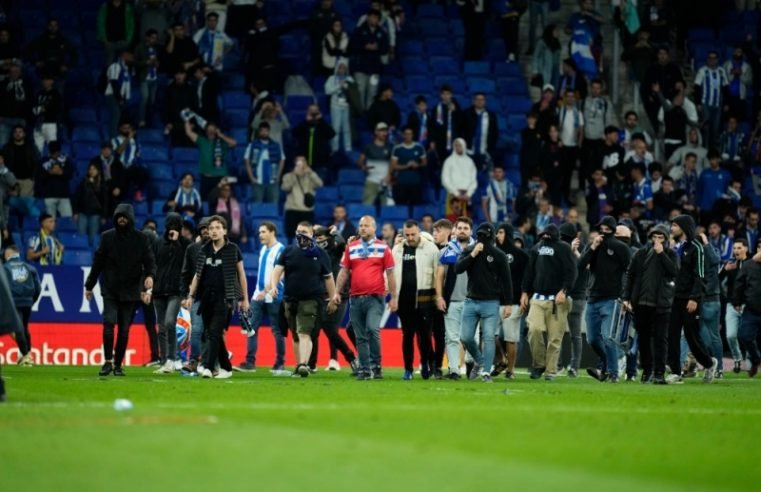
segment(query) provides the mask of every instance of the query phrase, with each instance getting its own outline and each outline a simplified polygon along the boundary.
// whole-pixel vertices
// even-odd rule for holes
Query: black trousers
[[[667,356],[670,312],[659,311],[653,306],[635,306],[634,314],[635,327],[639,336],[638,344],[641,362],[644,374],[664,377]]]
[[[690,351],[698,362],[704,367],[708,368],[712,366],[712,358],[708,354],[699,337],[699,324],[700,304],[694,313],[689,313],[686,308],[688,301],[687,299],[675,299],[672,310],[671,315],[668,343],[668,362],[671,369],[674,374],[678,374],[681,369],[680,346],[682,331],[688,344]]]
[[[501,19],[500,24],[502,37],[504,42],[507,55],[514,54],[515,61],[519,61],[518,47],[519,37],[519,30],[520,16],[512,16],[510,17]]]
[[[482,13],[463,12],[462,17],[464,28],[464,60],[481,60],[483,57],[483,52],[486,18],[486,14]]]
[[[430,311],[410,306],[399,309],[399,317],[402,323],[402,348],[405,371],[413,371],[414,349],[414,340],[417,335],[418,348],[421,363],[428,364],[431,359],[431,338],[432,316]]]
[[[149,305],[142,304],[145,327],[149,338],[150,356],[150,360],[151,362],[159,360],[158,342],[158,336],[156,328],[157,322],[155,308],[152,301]]]
[[[309,367],[315,368],[318,356],[318,341],[320,332],[323,331],[328,338],[331,344],[331,350],[334,348],[341,353],[347,362],[351,363],[356,357],[342,336],[340,335],[339,326],[346,312],[348,305],[348,300],[342,300],[336,311],[330,315],[324,315],[320,330],[315,330],[312,334],[313,348],[308,363]],[[331,353],[331,357],[335,358],[337,354]]]
[[[27,355],[31,349],[31,337],[29,329],[29,324],[31,313],[31,307],[17,307],[17,312],[22,323],[23,329],[23,333],[16,336],[16,341],[20,352],[22,356]]]
[[[127,347],[129,338],[129,332],[136,308],[137,303],[132,301],[118,301],[114,299],[104,298],[103,317],[104,315],[103,328],[103,348],[104,358],[107,362],[113,360],[114,366],[121,367],[123,362]],[[116,336],[116,344],[114,347],[114,340],[115,330],[118,326],[118,332]]]
[[[570,189],[573,172],[576,168],[576,163],[579,156],[579,151],[578,147],[561,147],[561,193],[566,202],[570,202]],[[553,205],[558,206],[562,204],[557,203],[553,203]],[[583,186],[583,182],[579,184]]]
[[[217,362],[222,369],[232,372],[232,366],[230,362],[227,349],[224,338],[225,331],[228,329],[231,316],[231,310],[224,301],[202,301],[200,308],[200,313],[202,317],[204,325],[204,334],[207,340],[208,348],[204,356],[204,367],[214,372]]]
[[[433,345],[431,352],[431,358],[430,367],[435,370],[440,370],[443,365],[443,360],[446,348],[445,337],[446,331],[444,317],[443,313],[437,310],[432,315],[432,323]]]

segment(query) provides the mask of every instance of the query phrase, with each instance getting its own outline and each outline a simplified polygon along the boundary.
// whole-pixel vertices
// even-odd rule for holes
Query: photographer
[[[303,155],[298,155],[295,159],[295,165],[293,171],[285,174],[282,181],[281,189],[288,193],[284,206],[285,216],[285,229],[290,236],[299,222],[314,222],[315,190],[323,186],[323,181],[311,167]]]
[[[476,232],[477,242],[463,251],[459,257],[454,269],[458,274],[468,271],[468,293],[462,315],[461,340],[476,363],[468,376],[472,380],[481,376],[482,382],[491,383],[490,366],[494,359],[495,347],[495,338],[501,319],[509,318],[512,311],[512,280],[508,258],[495,244],[496,230],[491,223],[481,223]],[[476,329],[480,320],[484,350],[482,354],[475,337]],[[504,306],[500,312],[500,306]]]

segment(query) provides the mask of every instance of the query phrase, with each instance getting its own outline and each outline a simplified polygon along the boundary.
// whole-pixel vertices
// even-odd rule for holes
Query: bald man
[[[389,306],[392,313],[397,311],[397,295],[396,282],[393,272],[395,263],[389,246],[376,238],[376,220],[370,216],[363,216],[359,223],[359,238],[349,243],[346,248],[337,280],[336,293],[331,302],[337,307],[341,302],[341,293],[345,284],[350,276],[350,319],[355,332],[360,365],[357,375],[358,380],[382,379],[380,332],[380,324],[383,313],[386,293],[386,281],[391,295]]]

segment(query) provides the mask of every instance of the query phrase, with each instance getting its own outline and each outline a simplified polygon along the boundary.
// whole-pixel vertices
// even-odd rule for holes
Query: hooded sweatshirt
[[[493,225],[489,223],[482,223],[477,230],[478,241],[484,245],[484,249],[474,258],[471,254],[476,245],[472,245],[465,249],[459,257],[455,266],[455,270],[458,274],[468,271],[468,299],[488,301],[497,299],[501,305],[511,305],[513,300],[512,278],[508,258],[495,244],[496,231]]]
[[[514,245],[514,231],[512,225],[508,223],[503,223],[498,226],[497,230],[505,230],[505,242],[497,247],[507,256],[510,269],[513,295],[511,304],[514,305],[520,304],[521,290],[524,273],[529,259],[528,253]]]
[[[181,275],[186,248],[190,245],[190,241],[181,235],[182,227],[182,217],[176,213],[168,213],[166,219],[164,236],[153,245],[157,266],[157,270],[153,293],[154,297],[162,297],[177,296],[181,295],[180,286],[177,280]],[[178,240],[173,241],[169,239],[170,230],[180,232]]]
[[[541,233],[542,240],[529,251],[529,262],[525,271],[522,286],[523,292],[529,295],[554,296],[563,289],[568,294],[574,287],[577,275],[577,263],[569,245],[559,240],[559,230],[554,224],[550,224]]]
[[[101,242],[95,253],[92,268],[85,283],[85,289],[92,291],[102,273],[100,285],[103,298],[119,302],[139,302],[142,289],[142,280],[146,277],[155,277],[156,269],[155,257],[147,236],[135,228],[134,208],[130,204],[122,203],[116,206],[113,217],[115,227],[104,232],[101,236]],[[124,228],[117,225],[118,218],[122,216],[128,218],[128,223]]]
[[[325,94],[330,97],[330,108],[349,108],[350,99],[349,90],[349,84],[354,84],[355,82],[349,71],[348,61],[340,58],[335,67],[334,73],[325,81]],[[338,74],[338,70],[341,65],[346,66],[347,70],[346,74],[342,75]]]
[[[672,222],[678,225],[684,233],[684,241],[676,246],[676,250],[679,261],[679,270],[676,280],[675,298],[692,300],[700,302],[703,298],[705,287],[705,253],[702,243],[695,237],[696,227],[693,217],[686,215],[679,215]]]
[[[635,253],[624,278],[622,298],[632,303],[635,307],[640,306],[656,307],[657,311],[664,312],[670,311],[673,302],[675,287],[675,280],[678,270],[678,264],[676,252],[667,247],[670,236],[669,228],[664,225],[657,225],[650,231],[649,238],[656,232],[665,235],[664,252],[660,254],[655,253],[652,241]]]
[[[573,287],[566,294],[575,301],[586,301],[589,281],[589,269],[582,267],[577,261],[577,277]],[[570,245],[577,235],[578,229],[575,224],[565,223],[559,227],[560,236],[563,241]]]
[[[18,254],[6,260],[4,265],[5,271],[10,286],[13,302],[17,308],[23,308],[30,307],[35,303],[41,292],[41,285],[38,273],[34,266],[22,260]]]
[[[632,254],[629,246],[617,239],[612,234],[604,236],[602,243],[594,250],[590,247],[583,253],[579,261],[581,267],[589,267],[591,281],[588,299],[591,302],[620,298],[622,290],[623,277],[629,265]],[[612,228],[615,232],[616,222],[610,217],[604,217],[602,223],[609,226],[606,222],[612,219]]]
[[[478,188],[477,171],[476,165],[472,159],[467,153],[467,145],[464,139],[458,138],[455,143],[459,141],[463,149],[463,154],[458,154],[454,149],[450,156],[445,160],[442,169],[442,185],[451,195],[459,195],[459,190],[465,190],[468,196],[471,198]]]
[[[705,292],[703,300],[705,302],[720,302],[721,288],[719,277],[719,269],[721,265],[721,260],[715,249],[709,244],[703,246],[705,257]]]
[[[699,130],[688,126],[686,134],[686,144],[677,148],[668,160],[668,164],[672,167],[668,174],[676,181],[680,179],[684,173],[684,168],[683,163],[685,158],[688,153],[693,153],[697,156],[696,167],[696,172],[699,173],[705,168],[709,166],[707,158],[707,150],[702,144],[702,137]],[[690,132],[695,131],[697,135],[697,140],[694,144],[690,142]]]

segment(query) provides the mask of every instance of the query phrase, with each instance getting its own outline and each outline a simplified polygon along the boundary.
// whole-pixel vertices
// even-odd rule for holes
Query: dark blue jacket
[[[22,260],[18,255],[9,259],[4,265],[10,287],[12,297],[16,307],[31,307],[40,295],[41,291],[41,285],[38,273],[34,266]]]
[[[383,64],[380,56],[388,54],[389,50],[389,41],[388,36],[379,26],[373,32],[366,22],[353,32],[350,41],[350,51],[354,56],[351,65],[353,72],[359,72],[367,74],[380,74],[383,70]],[[379,49],[375,50],[366,50],[366,44],[377,43]]]

